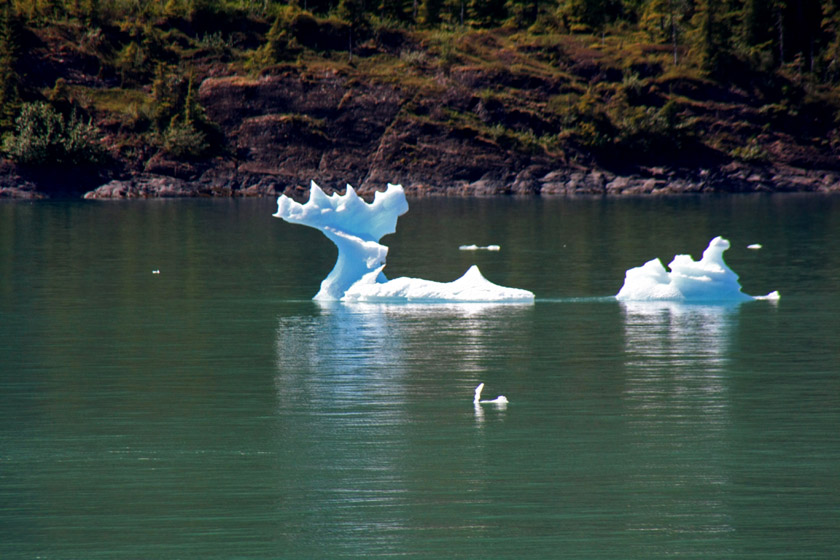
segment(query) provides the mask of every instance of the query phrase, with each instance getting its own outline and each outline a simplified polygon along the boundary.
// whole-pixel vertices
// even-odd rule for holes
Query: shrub
[[[584,95],[580,96],[563,117],[564,124],[572,131],[573,135],[582,146],[592,149],[604,148],[611,142],[615,132],[609,117],[602,108],[597,98],[590,89]]]
[[[756,163],[764,163],[770,160],[770,156],[766,150],[762,147],[757,138],[753,136],[754,137],[749,138],[745,145],[735,147],[730,151],[730,155],[736,159],[747,162]]]
[[[24,165],[39,165],[76,166],[101,164],[105,158],[105,151],[101,144],[99,130],[90,120],[84,122],[74,110],[68,119],[49,104],[42,102],[24,104],[19,115],[15,121],[15,132],[6,134],[3,141],[3,151],[11,158]]]
[[[166,131],[163,138],[163,149],[169,154],[178,158],[196,159],[201,157],[207,153],[209,146],[204,133],[196,127],[193,122],[176,116]]]
[[[627,103],[625,99],[621,99],[610,106],[612,120],[617,130],[615,143],[628,149],[643,153],[649,153],[660,150],[667,151],[682,148],[688,139],[692,123],[682,118],[675,101],[669,101],[660,108],[645,106],[634,106]]]
[[[293,36],[288,30],[295,13],[292,9],[287,9],[280,12],[265,37],[266,41],[263,45],[251,52],[246,64],[252,72],[257,72],[288,58],[300,50],[298,45]]]
[[[223,142],[221,131],[217,125],[208,119],[197,97],[193,75],[186,76],[170,73],[162,65],[157,68],[155,80],[152,85],[152,96],[154,107],[152,118],[155,133],[154,138],[156,144],[169,154],[177,158],[197,159],[207,156],[212,152],[219,149]]]
[[[119,73],[122,85],[137,83],[141,83],[146,77],[146,69],[148,58],[146,51],[135,41],[131,41],[121,49],[116,58],[115,66]]]

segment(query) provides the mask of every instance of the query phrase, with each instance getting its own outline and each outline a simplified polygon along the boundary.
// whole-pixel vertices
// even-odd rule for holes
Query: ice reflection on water
[[[389,326],[388,318],[381,314],[358,314],[340,304],[320,306],[314,313],[279,318],[277,333],[277,372],[275,383],[278,399],[278,416],[284,419],[278,436],[289,453],[281,458],[283,484],[288,484],[278,510],[288,518],[289,532],[304,539],[320,539],[326,552],[357,541],[345,536],[350,533],[363,540],[378,536],[376,545],[387,548],[399,545],[389,536],[403,528],[406,522],[399,513],[406,483],[396,475],[395,463],[399,461],[400,427],[406,422],[402,350],[399,337]],[[365,433],[368,437],[358,438],[357,433]]]
[[[670,535],[688,534],[712,536],[719,533],[733,531],[725,497],[729,478],[726,464],[727,436],[731,423],[731,404],[727,366],[731,335],[738,321],[739,304],[712,306],[661,302],[622,304],[625,325],[626,377],[624,396],[629,417],[627,427],[634,454],[640,458],[630,483],[646,501],[646,514],[628,525],[628,531],[659,532]],[[682,502],[672,497],[679,495],[678,488],[695,490],[690,494],[701,498]],[[688,551],[671,549],[671,554]]]
[[[531,311],[531,307],[508,304],[438,304],[412,305],[315,303],[306,312],[277,319],[277,371],[275,382],[282,448],[295,449],[295,456],[281,457],[284,484],[291,481],[284,502],[277,507],[287,516],[291,532],[302,534],[329,528],[332,534],[324,537],[325,551],[339,546],[349,553],[360,553],[374,544],[380,549],[405,552],[406,533],[423,527],[426,516],[451,516],[449,525],[423,529],[427,531],[464,532],[464,538],[487,528],[475,521],[477,509],[483,502],[484,442],[464,427],[498,418],[504,411],[490,404],[485,411],[470,408],[474,388],[488,373],[488,356],[498,356],[502,340],[510,340],[509,319]],[[452,480],[446,483],[436,480],[437,495],[427,495],[430,479],[441,471],[440,461],[445,459]],[[464,438],[460,451],[452,453],[450,438]],[[437,454],[442,444],[449,450],[446,458]],[[440,494],[440,486],[450,490]]]

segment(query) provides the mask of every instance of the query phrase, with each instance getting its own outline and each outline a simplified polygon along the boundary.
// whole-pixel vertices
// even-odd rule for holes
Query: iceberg
[[[730,242],[719,236],[711,240],[700,261],[694,261],[690,255],[676,255],[669,265],[670,271],[666,270],[658,258],[647,262],[643,266],[626,270],[624,285],[615,297],[620,301],[671,301],[693,303],[728,302],[737,302],[764,299],[774,300],[779,298],[778,292],[772,292],[764,296],[751,296],[742,292],[738,275],[727,266],[723,259],[723,254],[730,246]]]
[[[388,280],[383,271],[389,248],[379,243],[383,236],[395,232],[397,219],[409,210],[402,185],[388,184],[386,191],[376,193],[372,202],[366,204],[349,184],[344,195],[334,193],[328,197],[314,181],[310,184],[310,199],[303,205],[282,194],[278,199],[278,210],[273,216],[294,224],[304,225],[321,230],[338,248],[338,256],[335,266],[323,281],[314,299],[320,301],[373,302],[401,302],[534,303],[534,294],[527,290],[499,286],[485,279],[476,266],[471,267],[462,277],[452,282],[444,283],[414,278],[400,278]]]

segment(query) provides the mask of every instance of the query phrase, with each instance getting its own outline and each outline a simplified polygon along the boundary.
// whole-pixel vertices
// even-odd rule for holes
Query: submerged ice
[[[711,240],[700,261],[694,261],[690,255],[676,255],[669,265],[670,271],[666,269],[658,258],[647,262],[642,266],[627,270],[624,284],[616,297],[619,301],[672,301],[706,303],[711,302],[737,302],[758,299],[778,299],[778,292],[773,292],[765,296],[753,297],[742,292],[738,275],[727,266],[723,259],[723,254],[731,244],[720,236]]]
[[[314,299],[324,301],[381,302],[385,301],[478,302],[533,302],[534,294],[526,290],[499,286],[485,279],[476,266],[471,267],[460,279],[447,283],[436,282],[414,278],[399,278],[388,281],[383,272],[388,250],[380,241],[382,237],[395,231],[398,217],[408,211],[408,205],[401,185],[388,184],[386,192],[377,192],[372,203],[368,204],[357,195],[349,184],[344,195],[334,194],[328,196],[312,181],[309,200],[303,205],[282,194],[278,199],[278,209],[274,216],[291,223],[304,225],[321,230],[338,247],[338,256],[335,266],[324,280]]]

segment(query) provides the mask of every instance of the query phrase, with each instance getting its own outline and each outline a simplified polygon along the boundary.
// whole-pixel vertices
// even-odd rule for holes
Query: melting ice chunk
[[[494,245],[480,246],[473,244],[471,245],[463,245],[459,246],[459,250],[464,251],[481,251],[479,250],[488,251],[500,251],[500,245]]]
[[[385,192],[377,192],[372,203],[365,203],[348,184],[345,195],[334,194],[329,197],[312,181],[309,200],[303,205],[281,195],[278,199],[278,209],[274,216],[289,222],[313,227],[322,231],[338,248],[338,259],[332,271],[321,283],[321,287],[314,299],[324,301],[336,300],[374,302],[381,301],[490,302],[533,303],[534,294],[526,290],[499,286],[486,280],[474,265],[458,280],[448,283],[444,283],[412,278],[400,278],[388,281],[383,272],[388,248],[379,243],[381,237],[395,231],[398,217],[409,210],[402,186],[389,184]]]
[[[484,278],[477,266],[473,265],[462,277],[452,282],[444,283],[421,279],[404,277],[377,284],[376,279],[381,269],[373,271],[351,286],[344,295],[342,301],[367,302],[383,301],[432,302],[440,302],[455,301],[467,303],[506,302],[533,302],[534,294],[526,290],[499,286]]]
[[[666,270],[659,259],[654,259],[639,267],[627,270],[624,284],[616,297],[619,301],[672,301],[695,302],[734,302],[758,299],[778,299],[778,292],[773,292],[765,296],[755,297],[742,293],[738,279],[738,275],[727,266],[723,259],[723,254],[731,244],[720,236],[711,240],[700,261],[695,261],[688,255],[676,255],[669,265],[670,271]]]

